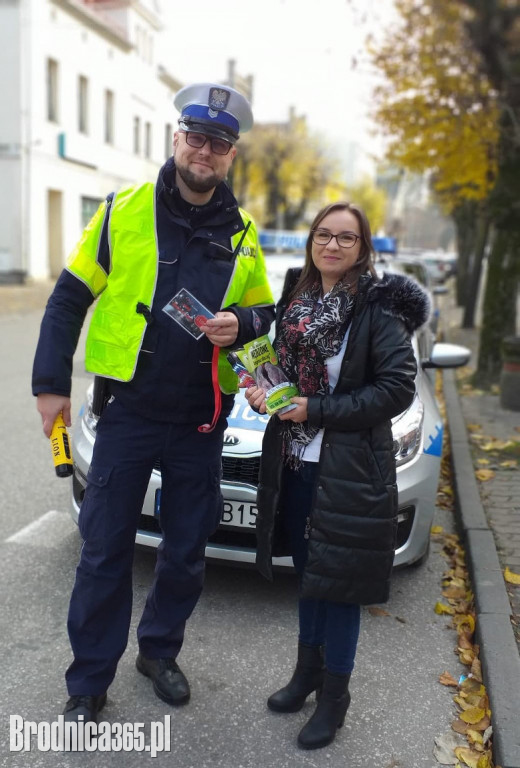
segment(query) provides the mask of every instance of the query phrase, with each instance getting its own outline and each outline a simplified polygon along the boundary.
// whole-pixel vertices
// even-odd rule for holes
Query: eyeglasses
[[[189,146],[201,149],[209,140],[212,153],[220,155],[227,155],[232,147],[231,143],[223,139],[207,136],[201,133],[187,131],[185,134],[186,141]]]
[[[320,245],[326,245],[330,242],[332,238],[335,238],[338,245],[343,248],[352,248],[361,237],[352,232],[343,232],[335,235],[324,229],[316,229],[312,231],[312,239],[315,244]]]

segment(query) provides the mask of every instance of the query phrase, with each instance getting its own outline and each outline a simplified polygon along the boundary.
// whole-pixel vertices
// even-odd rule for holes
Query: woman
[[[424,291],[408,278],[392,275],[378,279],[371,262],[373,252],[369,224],[361,207],[343,201],[323,208],[315,217],[306,245],[306,258],[303,270],[289,270],[277,312],[275,348],[288,379],[298,384],[300,396],[292,399],[298,408],[270,419],[265,432],[258,494],[257,563],[261,572],[272,580],[271,556],[290,553],[300,578],[298,655],[295,671],[288,684],[268,698],[268,707],[275,712],[298,712],[311,692],[317,691],[317,708],[298,736],[298,745],[308,750],[332,743],[350,704],[349,684],[358,640],[361,605],[387,602],[396,540],[397,491],[391,419],[407,408],[414,398],[416,365],[410,339],[411,333],[428,319],[429,303]],[[264,392],[253,386],[245,393],[251,406],[265,413]]]

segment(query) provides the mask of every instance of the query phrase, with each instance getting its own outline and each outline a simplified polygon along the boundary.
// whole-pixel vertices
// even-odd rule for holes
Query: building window
[[[114,95],[112,91],[106,89],[105,94],[105,114],[104,137],[106,143],[110,144],[114,144]]]
[[[52,122],[58,122],[59,117],[58,106],[58,64],[55,60],[49,59],[47,61],[47,119]]]
[[[78,83],[78,129],[80,133],[87,134],[88,132],[88,79],[83,76],[79,76]]]
[[[84,229],[90,221],[93,216],[96,212],[99,206],[104,200],[97,198],[81,197],[81,225]]]
[[[140,154],[140,130],[141,132],[140,123],[140,117],[134,117],[133,130],[133,148],[134,154]]]
[[[145,122],[145,157],[150,159],[152,155],[152,126],[150,122]]]
[[[173,140],[173,132],[171,124],[167,123],[165,126],[165,144],[164,148],[165,156],[166,161],[172,154],[173,148],[172,144]]]

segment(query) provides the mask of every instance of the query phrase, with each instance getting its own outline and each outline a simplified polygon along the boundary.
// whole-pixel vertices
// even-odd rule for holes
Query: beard
[[[224,180],[224,177],[214,173],[207,177],[202,179],[196,176],[190,169],[185,166],[180,165],[176,163],[176,170],[188,188],[194,192],[199,193],[205,193],[210,191],[215,188],[218,184]]]

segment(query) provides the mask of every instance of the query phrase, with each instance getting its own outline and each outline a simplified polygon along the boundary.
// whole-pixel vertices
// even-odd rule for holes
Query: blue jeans
[[[338,674],[352,673],[360,628],[360,605],[307,598],[299,598],[299,642],[312,646],[325,645],[325,660],[328,671]],[[305,537],[305,531],[311,511],[318,472],[318,464],[314,462],[303,462],[299,470],[293,470],[285,466],[282,478],[281,509],[283,524],[296,571],[301,578],[307,558],[308,541]]]

